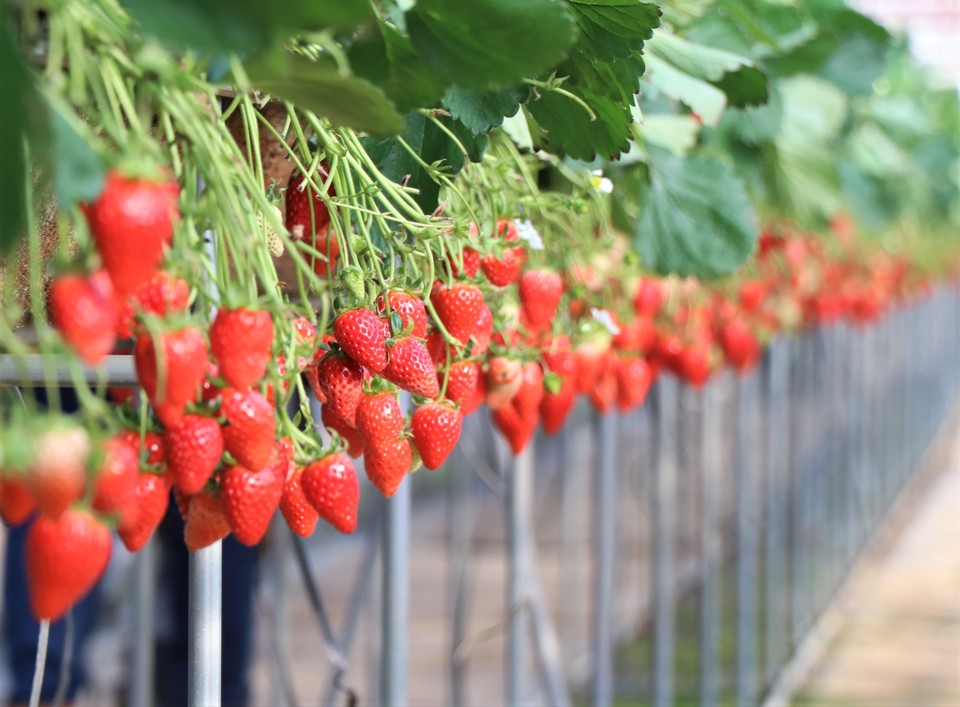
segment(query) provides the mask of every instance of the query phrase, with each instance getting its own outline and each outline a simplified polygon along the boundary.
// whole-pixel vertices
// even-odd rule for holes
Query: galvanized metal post
[[[189,584],[188,707],[217,707],[221,700],[222,584],[222,543],[218,541],[212,545],[192,553],[189,559]]]
[[[736,483],[737,565],[736,626],[737,643],[736,660],[737,705],[748,707],[754,703],[756,688],[756,588],[758,524],[755,489],[756,478],[755,465],[757,444],[755,433],[756,411],[756,374],[738,379],[737,394],[737,462],[735,475]]]
[[[470,471],[466,464],[458,463],[451,469],[449,509],[449,559],[451,571],[450,598],[451,610],[450,691],[451,706],[460,707],[465,704],[465,680],[466,666],[456,651],[466,636],[466,613],[469,602],[468,587],[468,574],[473,520],[470,493]]]
[[[598,443],[594,510],[595,518],[594,634],[593,647],[594,665],[593,704],[597,707],[613,704],[613,653],[614,647],[613,624],[614,596],[614,577],[616,562],[617,482],[616,463],[617,416],[611,412],[603,415],[595,414],[594,424],[595,432],[594,438]]]
[[[720,498],[721,418],[718,402],[730,379],[727,373],[714,378],[703,392],[702,405],[700,473],[701,495],[701,621],[700,646],[700,690],[701,706],[710,707],[719,704],[720,687],[719,682],[720,591],[721,553],[721,517],[719,507]]]
[[[507,607],[509,614],[509,624],[506,655],[506,702],[511,706],[522,704],[526,693],[525,675],[527,668],[526,602],[527,582],[526,562],[530,556],[526,548],[530,526],[532,507],[533,441],[513,460],[507,485],[508,525],[508,570]]]
[[[655,392],[658,417],[658,440],[654,475],[652,512],[654,547],[654,594],[653,598],[654,610],[653,701],[654,707],[671,707],[674,703],[675,649],[675,577],[674,558],[676,511],[678,383],[671,375],[660,376]]]
[[[381,634],[382,645],[380,663],[379,704],[389,707],[399,707],[407,703],[408,654],[409,562],[411,491],[411,482],[409,478],[401,483],[393,497],[384,500],[384,518],[382,547]]]
[[[787,546],[785,490],[789,487],[788,450],[789,446],[787,418],[789,387],[789,342],[780,338],[771,345],[766,361],[767,424],[766,428],[765,463],[767,475],[765,565],[766,583],[766,609],[767,613],[765,629],[766,679],[770,684],[786,658],[787,636],[786,607],[785,600],[788,550]]]
[[[132,671],[130,689],[130,704],[134,707],[151,707],[153,703],[155,618],[156,554],[156,543],[151,539],[134,558],[134,593],[135,621]]]

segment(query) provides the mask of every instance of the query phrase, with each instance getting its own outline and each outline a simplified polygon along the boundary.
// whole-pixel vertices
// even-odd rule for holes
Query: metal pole
[[[511,707],[522,703],[525,692],[525,676],[527,664],[526,615],[527,586],[526,563],[529,554],[526,547],[530,525],[532,505],[533,447],[532,441],[513,461],[507,486],[508,526],[508,570],[507,607],[509,618],[508,640],[506,654],[506,702]]]
[[[736,656],[737,688],[737,703],[742,707],[753,705],[756,680],[756,599],[757,541],[758,529],[755,490],[755,478],[756,441],[755,434],[756,406],[755,385],[757,381],[756,375],[738,379],[737,416],[737,464],[735,477],[737,514],[737,620],[736,624],[737,644]]]
[[[789,483],[787,458],[788,444],[787,408],[789,379],[787,342],[781,339],[773,343],[769,350],[767,362],[767,438],[766,449],[767,491],[765,563],[766,583],[766,679],[771,682],[785,659],[785,638],[787,626],[785,609],[786,575],[787,570],[785,561],[787,557],[785,518],[787,508],[784,495]]]
[[[468,586],[468,574],[473,524],[470,488],[471,475],[467,464],[458,463],[451,470],[449,507],[450,511],[449,523],[450,533],[448,546],[451,571],[450,597],[452,617],[451,623],[450,678],[450,699],[453,707],[459,707],[465,704],[466,663],[458,656],[457,649],[466,636],[466,611],[469,603]],[[461,449],[461,461],[464,456]]]
[[[48,368],[56,383],[69,385],[73,383],[69,366],[70,356],[54,354],[32,354],[24,355],[0,354],[0,385],[11,384],[26,387],[44,385],[47,379]],[[96,368],[81,363],[83,379],[90,384],[104,380],[115,386],[139,386],[132,355],[108,355]]]
[[[141,550],[134,559],[135,623],[130,700],[132,707],[149,707],[153,706],[155,615],[156,558],[156,543],[151,539]]]
[[[612,412],[604,415],[594,415],[595,439],[599,442],[594,507],[595,519],[594,654],[594,669],[593,704],[598,707],[612,704],[613,696],[613,656],[614,646],[613,627],[614,587],[616,559],[616,518],[617,496],[616,452],[617,418]]]
[[[407,478],[400,485],[393,497],[384,501],[383,549],[382,560],[381,626],[382,646],[380,673],[380,704],[386,707],[399,707],[407,702],[408,654],[409,562],[411,483]]]
[[[189,558],[189,590],[188,707],[217,707],[221,702],[222,582],[222,541],[192,553]]]
[[[657,456],[654,466],[654,501],[652,511],[654,538],[654,638],[653,677],[654,707],[671,707],[674,703],[675,605],[674,552],[677,460],[677,441],[678,383],[669,374],[659,377],[655,398],[659,418]]]
[[[717,405],[721,385],[726,386],[729,379],[726,374],[711,381],[703,393],[701,433],[702,437],[700,465],[702,502],[701,517],[701,536],[702,558],[701,572],[702,588],[702,603],[700,653],[700,680],[701,704],[705,707],[711,707],[719,703],[719,638],[721,547],[721,525],[719,508],[721,443],[719,406]]]

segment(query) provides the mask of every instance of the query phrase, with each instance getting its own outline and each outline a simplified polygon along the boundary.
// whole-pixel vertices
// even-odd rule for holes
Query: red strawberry
[[[396,396],[389,393],[381,393],[376,395],[364,396],[357,407],[356,422],[356,428],[363,441],[368,453],[381,451],[397,440],[402,431],[404,423],[404,416]]]
[[[171,425],[183,416],[184,407],[195,398],[198,387],[203,381],[208,369],[207,350],[202,333],[193,327],[187,327],[180,330],[160,333],[160,347],[148,332],[137,336],[134,352],[137,375],[140,383],[154,407],[158,417],[164,425]]]
[[[602,373],[606,358],[605,352],[592,344],[585,343],[578,346],[574,351],[577,363],[577,388],[579,393],[589,395],[595,388],[598,380]]]
[[[323,404],[321,408],[321,421],[323,426],[337,433],[347,446],[346,452],[353,458],[358,458],[363,455],[364,448],[363,441],[358,431],[346,423],[343,419],[338,416],[329,404]]]
[[[541,365],[536,362],[526,362],[521,369],[521,384],[512,402],[513,406],[525,417],[537,417],[539,405],[543,395],[544,375]]]
[[[456,284],[449,288],[439,283],[432,288],[431,301],[439,319],[451,336],[465,345],[477,327],[481,310],[484,304],[483,295],[479,288],[473,285]]]
[[[274,441],[276,429],[275,411],[262,394],[256,391],[242,391],[228,388],[223,391],[221,411],[227,422],[222,431],[225,450],[230,453],[239,464],[253,471],[259,471],[269,463],[274,450]]]
[[[368,450],[365,456],[365,471],[369,479],[385,497],[393,496],[412,464],[413,458],[413,451],[409,439],[397,439],[380,448]]]
[[[118,535],[126,548],[131,552],[136,552],[144,547],[166,514],[170,493],[170,481],[166,475],[147,473],[139,475],[137,480],[135,498],[132,511],[124,513],[117,527]]]
[[[157,182],[125,177],[116,171],[111,171],[107,176],[103,191],[95,202],[85,208],[94,241],[112,281],[117,295],[123,298],[131,294],[154,273],[162,259],[164,246],[171,242],[174,225],[179,217],[177,203],[179,189],[175,182]]]
[[[343,453],[335,452],[303,468],[300,480],[304,496],[324,520],[342,533],[349,534],[355,531],[358,519],[357,515],[359,502],[359,485],[355,469],[350,459]]]
[[[451,364],[449,371],[445,399],[458,403],[461,413],[465,416],[474,412],[483,402],[486,392],[486,379],[478,362],[474,361],[461,361]],[[442,385],[444,373],[438,372],[438,382]]]
[[[494,410],[491,413],[494,424],[507,441],[514,455],[520,454],[534,434],[538,420],[535,416],[532,421],[523,417],[511,404],[500,409]]]
[[[39,620],[58,620],[78,601],[90,591],[106,570],[111,554],[111,533],[88,513],[71,509],[55,519],[40,516],[28,530],[25,545],[25,558],[28,594],[33,615]]]
[[[329,208],[319,194],[306,183],[303,172],[297,171],[291,174],[285,191],[286,227],[294,238],[304,240],[310,235],[325,231],[330,221]],[[322,185],[329,177],[328,167],[322,163],[318,166],[314,181]],[[328,194],[331,197],[337,195],[331,183]]]
[[[589,397],[592,404],[599,413],[604,414],[609,411],[616,399],[618,391],[618,380],[617,376],[618,362],[618,356],[612,351],[608,351],[604,356],[597,379],[593,388],[589,393]]]
[[[439,394],[439,388],[436,377],[434,365],[429,353],[423,343],[411,336],[404,336],[397,339],[395,343],[389,350],[389,362],[381,374],[385,379],[414,394],[429,398],[436,398]]]
[[[528,322],[536,327],[547,327],[555,316],[563,291],[563,287],[560,275],[555,272],[544,270],[532,270],[524,273],[520,280],[519,287],[519,294],[525,316]]]
[[[494,423],[507,440],[515,454],[519,454],[532,437],[539,421],[539,408],[543,393],[544,374],[541,366],[535,362],[528,362],[522,365],[520,376],[520,384],[515,395],[508,405],[493,411]]]
[[[574,354],[567,345],[542,354],[549,371],[560,378],[560,389],[555,392],[545,389],[539,407],[545,433],[553,436],[561,429],[575,402],[577,391],[576,381],[577,367],[577,360]]]
[[[753,367],[759,358],[760,350],[755,337],[746,324],[739,320],[733,320],[724,325],[720,332],[719,340],[725,356],[734,368],[740,371],[746,371]]]
[[[302,485],[302,468],[296,467],[291,472],[285,484],[279,506],[282,515],[293,532],[302,537],[309,537],[313,532],[319,517],[318,512],[306,498]]]
[[[26,482],[22,479],[7,477],[0,480],[0,516],[7,525],[14,527],[18,526],[25,522],[36,509],[36,504]]]
[[[139,473],[139,440],[133,445],[120,436],[109,439],[103,446],[104,458],[94,482],[94,495],[91,507],[98,512],[105,514],[119,514],[122,519],[130,512],[136,499],[136,490]]]
[[[414,443],[426,468],[435,470],[441,466],[458,442],[462,427],[462,414],[448,403],[429,403],[416,409],[411,417],[411,429]]]
[[[254,546],[262,539],[279,504],[284,489],[289,459],[282,458],[256,472],[241,466],[230,466],[223,474],[221,480],[221,500],[230,524],[231,531],[239,542],[248,546]]]
[[[659,312],[663,298],[663,292],[658,281],[647,278],[640,281],[634,300],[634,306],[635,310],[638,315],[654,316]]]
[[[328,227],[324,226],[315,234],[307,239],[316,253],[307,253],[307,259],[310,263],[315,274],[320,277],[325,277],[329,274],[336,271],[340,249],[340,245],[336,235],[330,233]]]
[[[211,349],[217,360],[220,374],[229,385],[241,389],[249,388],[263,378],[271,355],[274,333],[273,323],[269,312],[262,310],[240,309],[219,309],[210,329]]]
[[[475,278],[480,268],[481,262],[480,253],[470,246],[464,246],[462,249],[462,261],[463,269],[461,270],[458,264],[458,258],[453,253],[447,258],[450,265],[453,276],[459,279],[470,279]]]
[[[129,338],[133,332],[134,323],[133,319],[137,309],[143,312],[153,314],[161,318],[172,313],[186,312],[189,304],[190,290],[187,282],[164,271],[157,271],[145,282],[138,287],[130,301],[121,304],[117,325],[117,337],[122,338]]]
[[[403,328],[412,327],[409,335],[421,339],[426,338],[428,321],[425,307],[423,302],[418,296],[401,291],[392,291],[387,294],[386,302],[383,295],[378,296],[377,309],[381,316],[385,315],[388,302],[391,311],[399,314]]]
[[[470,351],[470,356],[480,356],[486,353],[489,348],[494,326],[493,316],[489,307],[484,303],[480,309],[477,320],[477,324],[472,336],[474,343]]]
[[[522,363],[514,359],[502,356],[497,356],[490,359],[487,369],[486,386],[487,390],[485,401],[492,410],[500,409],[508,405],[513,399],[519,389],[522,382]]]
[[[35,455],[27,474],[26,481],[31,494],[41,512],[54,519],[64,513],[72,503],[81,498],[86,488],[87,476],[85,465],[90,449],[89,437],[83,428],[70,425],[61,425],[42,432],[35,440]]]
[[[90,365],[98,365],[113,348],[115,343],[114,328],[118,313],[109,276],[102,269],[87,277],[73,274],[59,276],[53,282],[50,289],[50,311],[52,322],[73,350]]]
[[[230,534],[230,523],[220,498],[206,491],[190,497],[184,528],[184,539],[188,550],[195,551],[211,545],[226,537]]]
[[[652,371],[646,359],[637,357],[625,357],[620,360],[617,369],[617,381],[618,385],[617,398],[618,407],[623,413],[643,404],[653,380]]]
[[[303,317],[298,317],[293,322],[293,326],[297,345],[309,348],[311,351],[316,343],[316,328],[312,322]]]
[[[517,280],[520,276],[526,257],[522,246],[503,248],[501,258],[496,255],[497,245],[493,250],[485,255],[481,261],[481,267],[488,280],[495,286],[504,287]],[[514,224],[499,219],[497,223],[497,233],[501,235],[504,242],[510,243],[520,241]]]
[[[216,420],[195,415],[187,415],[164,431],[163,442],[171,481],[179,490],[188,495],[196,494],[204,487],[219,463],[224,450],[224,443],[221,428]]]
[[[139,461],[141,447],[145,447],[147,451],[145,462],[151,465],[158,465],[165,462],[165,451],[162,437],[158,434],[151,431],[146,431],[142,444],[139,432],[132,430],[123,430],[118,434],[118,438],[136,449]]]
[[[359,308],[345,311],[335,319],[332,326],[337,342],[344,353],[358,363],[376,373],[381,372],[387,365],[386,339],[381,322],[375,313],[367,309]]]
[[[767,286],[762,280],[747,280],[741,284],[739,293],[740,301],[745,311],[752,312],[758,310],[763,301],[767,295]]]
[[[709,378],[711,371],[711,365],[709,351],[705,346],[692,345],[686,347],[681,355],[680,365],[684,379],[694,388],[701,388]]]
[[[349,425],[354,425],[357,406],[362,396],[362,386],[364,378],[364,369],[359,363],[339,352],[332,352],[323,356],[317,365],[307,369],[308,378],[318,399],[325,400],[335,414]]]

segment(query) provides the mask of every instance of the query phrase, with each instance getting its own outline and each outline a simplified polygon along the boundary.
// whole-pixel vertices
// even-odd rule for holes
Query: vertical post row
[[[737,590],[736,594],[737,614],[736,632],[737,636],[736,664],[737,682],[737,704],[741,707],[750,707],[754,702],[756,678],[756,588],[758,523],[756,510],[755,481],[756,437],[755,432],[756,410],[756,389],[757,375],[752,375],[738,379],[737,396],[737,461],[735,476],[737,519]]]
[[[189,707],[216,707],[221,702],[222,582],[222,543],[218,542],[190,554],[189,561],[189,586],[188,703]]]
[[[149,707],[153,704],[154,662],[154,637],[156,570],[156,542],[151,539],[134,558],[135,624],[135,633],[131,684],[130,689],[130,704],[134,707]]]
[[[402,482],[393,497],[385,500],[383,534],[381,609],[381,632],[382,648],[380,672],[380,704],[386,707],[398,707],[407,703],[409,578],[409,565],[411,482],[409,478]]]
[[[506,655],[506,703],[511,707],[522,703],[525,694],[524,675],[527,663],[526,628],[526,588],[527,582],[526,563],[531,556],[527,551],[526,543],[529,539],[532,503],[533,444],[531,441],[522,453],[514,458],[507,485],[508,523],[508,567],[507,608],[510,616]]]
[[[721,385],[725,385],[731,379],[725,374],[712,380],[703,393],[701,413],[701,453],[700,457],[701,511],[701,559],[702,603],[700,646],[700,680],[701,704],[705,707],[712,707],[719,704],[719,639],[721,551],[721,522],[719,509],[720,497],[720,460],[721,456],[720,411],[718,401]]]
[[[617,416],[612,412],[602,415],[595,413],[598,472],[596,476],[594,509],[595,529],[594,644],[593,648],[594,660],[593,704],[597,707],[603,707],[612,703],[613,695],[613,630],[614,588],[616,557],[617,479],[616,474]]]
[[[449,515],[449,562],[451,570],[450,601],[452,607],[450,661],[450,702],[453,707],[461,707],[465,702],[465,680],[466,666],[456,653],[466,634],[466,612],[469,601],[468,592],[468,575],[471,541],[472,522],[470,488],[471,475],[467,465],[458,463],[450,469],[451,476]]]
[[[652,511],[654,548],[654,637],[653,675],[654,707],[670,707],[674,704],[675,600],[674,560],[676,499],[678,411],[678,383],[674,377],[665,375],[660,377],[656,390],[658,421],[658,440],[654,476],[653,505]]]
[[[777,340],[769,349],[766,368],[767,421],[765,446],[767,479],[765,563],[766,585],[766,609],[767,613],[765,630],[766,678],[769,685],[786,658],[785,641],[787,630],[785,597],[787,590],[786,582],[788,550],[787,546],[785,489],[789,486],[787,455],[789,445],[787,419],[789,378],[787,341]]]

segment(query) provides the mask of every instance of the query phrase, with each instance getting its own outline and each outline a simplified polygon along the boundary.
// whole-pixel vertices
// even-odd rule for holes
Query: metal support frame
[[[719,658],[720,610],[720,578],[722,555],[720,496],[721,457],[720,396],[725,390],[730,379],[727,375],[716,376],[703,392],[702,405],[700,473],[701,497],[701,621],[700,644],[700,703],[706,707],[720,704]]]
[[[511,706],[523,704],[527,688],[525,680],[528,662],[527,649],[527,562],[530,555],[526,547],[530,537],[533,485],[533,453],[534,445],[532,440],[523,451],[514,458],[507,482],[508,534],[508,574],[506,603],[509,616],[506,657],[506,704]]]
[[[737,459],[735,473],[736,501],[737,565],[736,578],[737,636],[736,664],[737,704],[741,707],[749,707],[754,704],[756,691],[757,587],[757,539],[759,535],[756,490],[756,463],[757,454],[756,423],[757,419],[756,374],[737,380]]]
[[[190,554],[189,561],[189,619],[188,670],[188,707],[214,707],[220,704],[221,696],[222,591],[222,543],[218,542]]]
[[[134,642],[132,660],[132,673],[129,699],[132,707],[152,707],[154,695],[154,617],[156,577],[156,543],[152,538],[140,551],[134,560],[134,593],[135,615]]]
[[[594,539],[595,543],[594,588],[594,626],[593,647],[594,667],[593,704],[598,707],[612,704],[614,690],[613,677],[614,644],[613,625],[615,568],[616,567],[617,493],[616,453],[617,449],[617,416],[613,414],[595,415],[594,425],[597,448],[597,473],[595,477],[595,497],[594,506],[595,518]]]
[[[411,479],[405,479],[400,485],[395,495],[384,502],[384,511],[382,567],[381,618],[382,644],[379,704],[389,707],[399,707],[407,702],[408,648],[409,571],[411,492]]]

